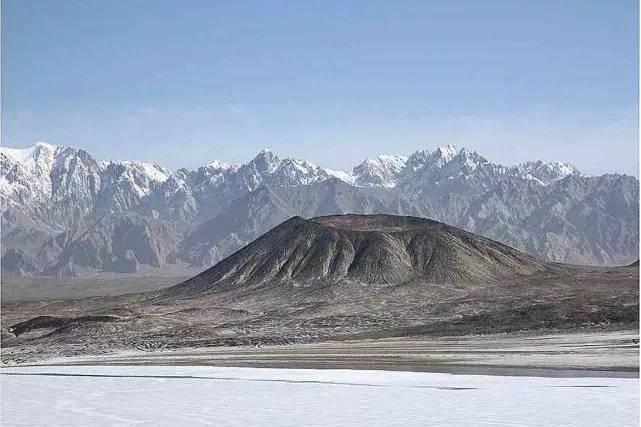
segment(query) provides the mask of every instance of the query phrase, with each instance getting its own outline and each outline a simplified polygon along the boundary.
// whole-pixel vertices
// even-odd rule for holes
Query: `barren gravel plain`
[[[437,372],[464,374],[546,376],[555,377],[639,377],[639,333],[633,330],[561,333],[522,333],[445,337],[424,339],[392,338],[371,340],[344,341],[257,347],[221,347],[150,351],[124,351],[106,355],[53,358],[31,364],[44,365],[202,365],[226,367],[297,368],[324,369],[362,369]]]

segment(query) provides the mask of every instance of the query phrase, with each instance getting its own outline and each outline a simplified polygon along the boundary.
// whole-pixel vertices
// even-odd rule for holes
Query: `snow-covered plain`
[[[114,426],[147,425],[151,426],[180,425],[245,426],[249,425],[284,426],[547,426],[637,426],[639,422],[638,379],[610,378],[560,378],[458,375],[429,373],[341,370],[267,369],[245,368],[139,366],[36,366],[1,369],[1,426]]]

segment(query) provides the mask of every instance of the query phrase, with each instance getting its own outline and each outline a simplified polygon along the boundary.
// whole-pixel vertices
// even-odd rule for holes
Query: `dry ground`
[[[226,347],[181,349],[170,351],[125,351],[110,355],[61,358],[46,360],[39,363],[50,365],[194,365],[249,367],[337,369],[375,369],[482,374],[548,376],[638,376],[639,362],[639,333],[633,330],[545,334],[535,333],[521,333],[415,339],[401,338],[286,345],[265,347]]]
[[[153,351],[158,350],[189,351],[205,348],[214,355],[218,347],[278,346],[288,344],[309,344],[325,346],[324,342],[376,340],[391,338],[417,340],[438,337],[527,332],[531,333],[602,332],[638,329],[639,297],[639,267],[598,268],[590,267],[566,267],[567,274],[531,275],[516,282],[506,281],[467,287],[435,285],[366,285],[346,283],[325,286],[295,287],[258,287],[226,289],[186,298],[169,298],[153,293],[79,299],[2,303],[2,362],[24,363],[64,356],[108,355],[124,351]],[[383,366],[407,361],[407,355],[394,356],[370,359],[373,363]],[[586,344],[579,349],[588,359],[597,361],[600,347]],[[452,347],[447,342],[431,345],[432,356],[420,363],[439,364],[436,357],[440,346]],[[487,342],[487,355],[507,345],[499,342]],[[408,349],[404,352],[413,360],[414,349]],[[509,357],[502,353],[501,358],[510,366]],[[330,359],[330,363],[347,363]]]

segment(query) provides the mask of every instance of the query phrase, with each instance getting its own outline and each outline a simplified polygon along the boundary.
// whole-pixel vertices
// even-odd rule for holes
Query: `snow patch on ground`
[[[295,426],[299,425],[316,426],[334,425],[349,426],[480,426],[631,426],[638,425],[638,379],[606,378],[558,378],[458,375],[431,373],[345,370],[265,369],[248,368],[141,366],[39,366],[18,368],[2,368],[1,386],[2,425],[136,425]]]

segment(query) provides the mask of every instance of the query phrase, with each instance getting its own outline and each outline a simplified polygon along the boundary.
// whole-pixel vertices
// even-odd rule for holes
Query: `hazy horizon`
[[[381,154],[408,154],[450,143],[476,151],[494,162],[511,165],[530,160],[570,162],[585,174],[624,173],[638,177],[638,3],[626,0],[592,3],[576,1],[523,3],[499,1],[481,2],[348,2],[330,9],[321,2],[256,4],[244,2],[224,3],[193,0],[187,8],[173,1],[155,1],[153,9],[142,3],[124,1],[61,3],[5,0],[2,4],[2,126],[2,145],[23,148],[38,141],[84,148],[100,159],[133,159],[157,163],[175,169],[182,167],[192,168],[215,159],[228,162],[245,162],[265,147],[281,156],[305,159],[329,168],[347,169],[366,158]]]

